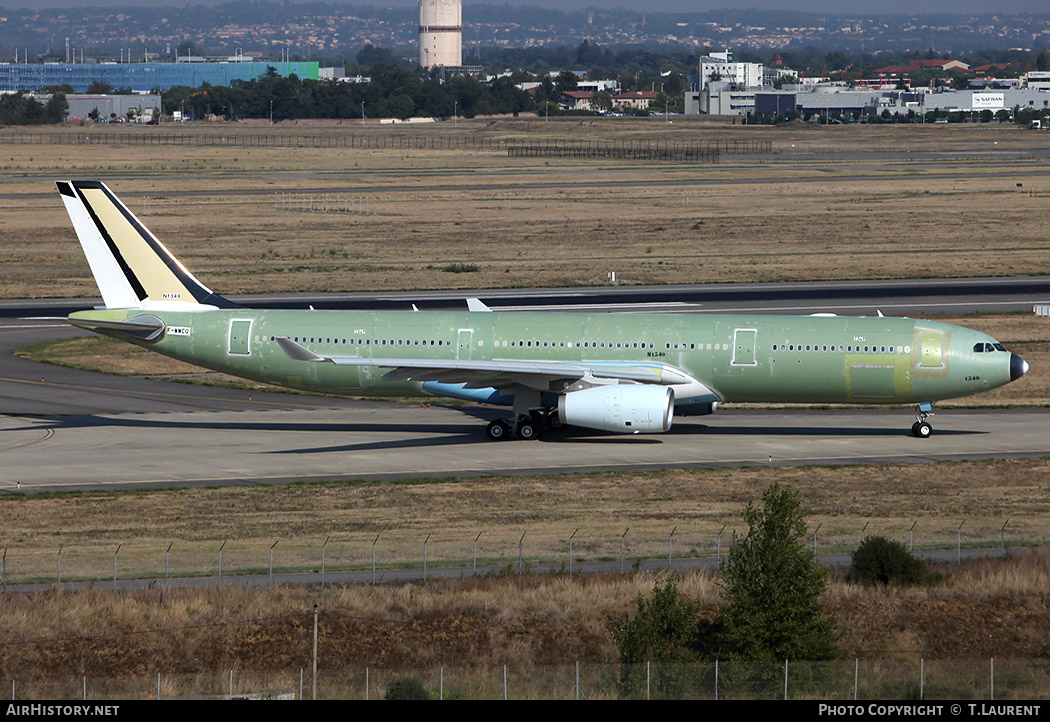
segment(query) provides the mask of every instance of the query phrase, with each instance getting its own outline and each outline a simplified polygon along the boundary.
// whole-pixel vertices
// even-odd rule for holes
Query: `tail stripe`
[[[236,305],[217,295],[198,281],[103,183],[95,181],[74,181],[58,184],[61,193],[78,199],[140,303],[148,299],[152,301],[178,301],[234,308]]]
[[[80,186],[87,185],[85,181],[76,184],[75,194],[80,200],[117,263],[140,302],[147,299],[148,295],[140,281],[128,264],[104,225],[100,220],[89,202],[80,189]]]

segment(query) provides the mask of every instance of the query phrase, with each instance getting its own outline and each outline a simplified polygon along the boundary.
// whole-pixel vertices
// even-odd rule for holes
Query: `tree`
[[[563,70],[557,77],[555,83],[555,88],[559,93],[563,92],[576,90],[578,83],[578,78],[574,73],[568,70]]]
[[[720,628],[716,636],[721,655],[757,661],[822,660],[835,658],[838,654],[836,646],[838,635],[831,620],[824,612],[821,597],[827,586],[826,570],[819,565],[805,542],[806,527],[800,502],[794,490],[774,484],[763,493],[761,508],[749,502],[742,515],[750,530],[741,538],[735,534],[729,554],[722,566],[722,577],[719,583],[725,602],[717,620]]]
[[[614,626],[612,635],[620,657],[619,684],[621,697],[630,697],[645,689],[646,671],[643,665],[652,662],[655,666],[653,685],[656,690],[669,696],[678,696],[685,682],[683,666],[695,664],[697,660],[695,649],[697,645],[699,602],[682,595],[677,586],[678,578],[671,575],[662,582],[655,583],[651,596],[638,598],[634,618],[626,616]]]

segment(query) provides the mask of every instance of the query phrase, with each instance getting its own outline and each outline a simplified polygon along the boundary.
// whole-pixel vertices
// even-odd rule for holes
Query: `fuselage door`
[[[757,336],[757,329],[745,329],[739,328],[734,330],[734,346],[731,365],[736,366],[757,366],[755,347]]]
[[[942,354],[942,337],[940,333],[923,331],[920,335],[921,353],[920,367],[924,368],[943,368],[944,364]]]
[[[456,358],[460,360],[471,360],[471,354],[473,329],[459,329],[458,334],[458,341],[456,354]]]
[[[230,321],[228,341],[228,354],[233,355],[250,355],[250,339],[252,320],[237,320],[235,319]]]

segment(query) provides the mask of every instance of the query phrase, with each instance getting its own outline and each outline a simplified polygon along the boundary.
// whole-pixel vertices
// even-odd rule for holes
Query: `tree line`
[[[68,108],[68,103],[64,94],[60,93],[54,93],[47,102],[43,103],[29,97],[22,91],[15,93],[0,95],[0,125],[27,125],[50,124],[63,122]]]
[[[529,93],[519,90],[510,78],[499,78],[487,84],[469,76],[457,76],[445,82],[431,75],[420,77],[396,65],[378,64],[371,67],[371,82],[350,83],[305,79],[292,75],[283,78],[271,67],[263,78],[247,81],[238,81],[229,87],[204,84],[198,88],[178,86],[162,93],[164,112],[182,111],[197,117],[213,114],[227,118],[272,118],[275,122],[292,119],[323,118],[370,118],[449,117],[456,115],[469,118],[477,115],[504,114],[534,110],[537,104]]]

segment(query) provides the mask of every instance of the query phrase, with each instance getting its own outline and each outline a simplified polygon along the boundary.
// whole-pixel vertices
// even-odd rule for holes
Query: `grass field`
[[[602,285],[611,270],[626,284],[810,279],[1037,274],[1050,272],[1050,248],[1042,224],[1050,191],[1045,161],[1023,153],[1046,148],[1044,135],[1001,126],[917,128],[746,128],[721,122],[677,120],[673,126],[654,119],[464,121],[457,130],[440,123],[426,128],[227,125],[193,128],[192,132],[233,138],[253,134],[356,134],[374,138],[406,133],[433,137],[695,140],[764,138],[773,141],[774,155],[759,157],[724,155],[717,165],[579,158],[509,158],[501,151],[4,144],[0,141],[0,226],[4,297],[96,295],[53,183],[56,177],[93,177],[105,180],[203,281],[219,292]],[[878,152],[893,149],[924,153],[916,159],[884,158]],[[370,212],[318,212],[325,200],[332,206]],[[144,133],[190,132],[161,126],[133,130]],[[1015,150],[1015,155],[986,155],[993,150]],[[126,132],[93,127],[90,133]]]
[[[513,557],[518,536],[528,530],[527,555],[564,556],[567,537],[576,529],[578,556],[612,556],[623,527],[630,527],[629,554],[667,549],[644,544],[647,536],[664,537],[674,524],[681,547],[708,545],[723,524],[742,532],[738,512],[773,479],[799,490],[811,529],[821,523],[821,540],[855,544],[861,527],[900,540],[915,520],[919,543],[940,534],[943,541],[965,518],[968,542],[995,536],[1002,519],[1011,519],[1011,538],[1044,534],[1050,520],[1050,462],[1031,461],[831,468],[717,470],[468,480],[433,480],[407,484],[336,484],[3,498],[8,570],[34,555],[53,572],[58,544],[64,544],[63,567],[71,575],[94,554],[100,589],[6,596],[0,608],[0,679],[98,678],[262,670],[292,670],[309,665],[311,606],[320,605],[322,670],[373,668],[400,670],[453,666],[496,669],[503,664],[540,675],[548,665],[597,664],[616,658],[610,629],[654,583],[651,573],[586,577],[497,575],[483,578],[373,587],[245,589],[227,575],[227,587],[112,593],[102,590],[118,543],[122,574],[137,566],[158,575],[167,543],[177,567],[193,555],[196,566],[214,566],[216,550],[227,537],[224,565],[264,568],[268,548],[277,540],[275,564],[317,566],[319,546],[327,535],[330,570],[353,556],[364,566],[371,540],[379,533],[381,560],[419,557],[422,540],[431,530],[431,563],[452,545],[461,558],[480,529],[483,553]],[[925,658],[929,664],[951,664],[955,676],[967,660],[1004,660],[1045,657],[1050,621],[1045,612],[1050,586],[1050,558],[1045,553],[1013,551],[1008,559],[938,566],[943,582],[909,589],[856,587],[835,572],[824,602],[839,626],[843,656],[887,662]],[[719,601],[715,575],[696,573],[683,578],[682,591],[701,600],[704,617],[712,616]]]

